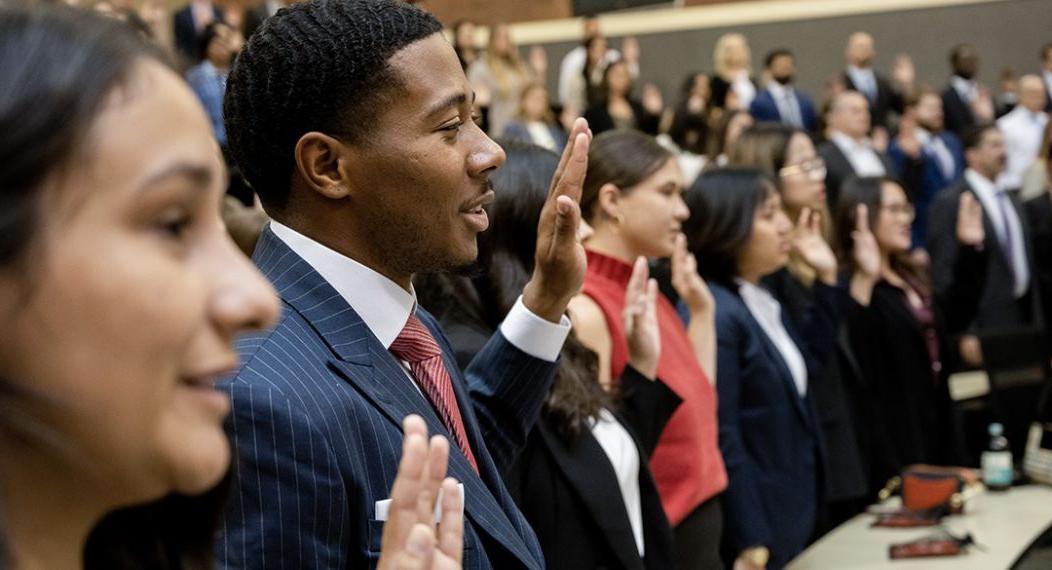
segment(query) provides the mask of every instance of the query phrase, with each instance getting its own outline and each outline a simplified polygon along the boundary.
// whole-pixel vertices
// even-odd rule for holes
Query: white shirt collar
[[[868,138],[864,138],[860,140],[856,140],[842,132],[838,131],[831,131],[830,140],[842,149],[846,155],[849,151],[870,150],[872,147]]]
[[[343,297],[385,348],[389,348],[405,326],[416,305],[415,290],[408,292],[386,277],[366,266],[315,241],[275,221],[270,221],[272,232],[310,265]]]
[[[995,183],[973,169],[967,168],[964,173],[967,182],[980,199],[984,207],[990,212],[996,212],[989,205],[995,204],[997,199],[998,189]]]
[[[762,287],[753,284],[739,278],[736,282],[738,286],[739,294],[747,308],[782,357],[797,389],[798,394],[802,397],[806,395],[808,384],[808,376],[806,362],[798,347],[786,329],[781,317],[782,311],[780,304],[772,294]]]
[[[968,80],[955,74],[951,79],[951,84],[960,96],[967,101],[971,101],[975,94],[976,86],[976,82],[973,80]]]
[[[768,83],[768,89],[776,100],[784,99],[787,94],[793,93],[793,89],[791,85],[783,85],[776,81],[773,80]]]

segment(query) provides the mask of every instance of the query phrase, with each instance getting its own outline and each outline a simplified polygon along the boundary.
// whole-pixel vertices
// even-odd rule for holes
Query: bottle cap
[[[990,424],[988,428],[989,435],[996,437],[1003,435],[1003,427],[1001,423],[994,422]]]

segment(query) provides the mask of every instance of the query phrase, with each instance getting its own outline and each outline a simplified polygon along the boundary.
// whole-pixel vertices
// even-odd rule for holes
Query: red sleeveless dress
[[[663,295],[659,294],[656,308],[661,340],[661,352],[656,375],[683,400],[664,430],[649,463],[668,519],[674,527],[700,505],[723,491],[728,482],[718,444],[716,392],[696,358],[685,328],[674,307]],[[582,292],[593,300],[603,312],[611,338],[611,379],[619,378],[628,361],[628,350],[622,318],[625,301],[625,290],[632,272],[632,265],[587,249],[587,271]]]

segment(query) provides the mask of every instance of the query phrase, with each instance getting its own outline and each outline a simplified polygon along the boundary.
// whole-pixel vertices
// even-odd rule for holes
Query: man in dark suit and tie
[[[365,568],[376,564],[383,523],[403,439],[400,422],[408,413],[423,416],[430,431],[450,440],[449,474],[464,486],[464,569],[542,568],[545,562],[534,534],[500,479],[524,443],[549,389],[569,323],[562,313],[584,279],[585,253],[575,236],[581,213],[578,204],[590,137],[583,121],[576,123],[539,222],[535,272],[512,311],[462,376],[437,321],[416,305],[411,276],[418,271],[443,271],[472,264],[477,254],[476,236],[489,225],[483,206],[494,198],[487,178],[504,161],[503,151],[472,122],[473,94],[455,53],[432,15],[399,0],[316,0],[279,11],[249,41],[230,73],[225,111],[230,150],[273,221],[260,238],[253,258],[283,300],[283,315],[275,329],[239,340],[242,368],[223,384],[233,399],[229,431],[235,445],[234,490],[216,552],[220,566],[234,568]]]
[[[892,171],[892,166],[886,155],[875,148],[868,134],[870,127],[870,118],[866,98],[856,91],[845,91],[835,96],[829,111],[829,139],[818,146],[817,151],[826,163],[826,179],[825,183],[828,202],[831,210],[835,210],[841,186],[844,181],[853,176],[883,176]]]
[[[945,128],[959,136],[966,130],[977,124],[991,122],[994,118],[994,107],[987,89],[976,81],[979,61],[977,50],[971,44],[959,44],[951,50],[950,59],[953,74],[947,86],[942,93],[943,108],[945,115]]]
[[[795,58],[790,50],[782,48],[771,51],[766,57],[765,62],[766,69],[771,80],[766,89],[760,92],[750,105],[749,112],[757,122],[764,121],[778,122],[813,133],[817,130],[817,117],[813,103],[808,95],[796,89],[793,84],[795,77]]]
[[[987,330],[1016,327],[1039,326],[1041,322],[1039,293],[1034,285],[1034,262],[1028,225],[1014,196],[995,182],[1007,163],[1004,136],[993,125],[973,127],[963,138],[967,167],[961,182],[940,192],[931,206],[927,241],[932,267],[933,287],[937,293],[946,291],[952,282],[958,249],[954,231],[960,194],[970,191],[982,204],[987,246],[989,250],[984,290],[972,331],[978,333]],[[982,362],[975,338],[968,335],[962,340],[961,354],[970,365],[979,366]]]
[[[931,203],[939,192],[957,181],[964,173],[963,147],[955,135],[943,128],[942,97],[929,87],[920,90],[917,96],[909,99],[900,125],[899,134],[889,145],[888,156],[894,166],[894,174],[902,181],[916,212],[912,228],[913,248],[925,248],[928,223],[928,211]]]
[[[856,32],[849,37],[845,53],[847,66],[843,75],[844,84],[850,90],[857,91],[865,96],[869,106],[873,128],[890,129],[891,112],[902,113],[904,104],[903,95],[888,79],[873,69],[873,65],[876,54],[873,37],[865,32]]]

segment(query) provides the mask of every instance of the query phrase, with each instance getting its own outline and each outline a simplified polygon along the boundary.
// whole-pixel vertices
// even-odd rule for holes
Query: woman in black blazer
[[[953,414],[946,378],[959,367],[954,339],[974,318],[985,283],[984,227],[981,205],[968,193],[962,193],[955,232],[959,246],[952,284],[942,296],[933,290],[928,269],[915,265],[908,256],[911,246],[910,231],[914,210],[901,186],[888,178],[854,178],[845,182],[835,218],[838,229],[853,227],[864,214],[880,251],[880,272],[874,276],[870,300],[854,304],[846,315],[850,340],[863,371],[863,383],[855,397],[860,440],[868,466],[870,491],[874,494],[906,465],[918,463],[953,465],[966,461],[958,420]],[[851,246],[843,242],[838,246],[842,255]]]
[[[802,209],[801,220],[795,228],[785,213],[773,181],[757,168],[716,169],[702,175],[685,197],[692,214],[683,228],[715,299],[718,348],[716,385],[719,395],[720,446],[728,470],[729,485],[723,500],[725,518],[724,547],[726,564],[749,568],[781,568],[802,550],[811,540],[823,491],[822,478],[823,444],[812,393],[826,362],[834,351],[843,293],[837,286],[837,260],[822,237],[820,217],[808,208]],[[814,272],[813,301],[801,320],[795,322],[762,282],[763,278],[787,266],[791,249]],[[870,243],[860,239],[859,258],[876,256]],[[872,269],[872,262],[859,265]]]
[[[633,330],[628,368],[619,380],[618,394],[607,394],[598,383],[598,358],[571,335],[561,353],[559,370],[538,421],[514,467],[504,476],[510,492],[537,534],[549,569],[605,568],[631,570],[660,570],[676,568],[672,533],[647,463],[666,423],[680,403],[679,397],[655,377],[660,350],[656,316],[656,283],[648,279],[646,262],[637,262],[626,296],[626,306],[633,307],[625,331]],[[535,241],[537,223],[558,158],[554,153],[526,143],[511,141],[503,144],[509,160],[492,178],[498,199],[488,207],[492,228],[479,238],[481,273],[478,277],[428,276],[415,281],[421,304],[437,315],[460,361],[467,360],[500,324],[532,273],[533,252],[521,246]],[[638,492],[642,554],[621,486]],[[603,422],[606,433],[616,432],[620,451],[609,453],[592,429]],[[613,463],[637,462],[634,484],[631,469],[622,483]]]
[[[651,135],[657,135],[663,106],[663,102],[655,87],[649,85],[645,87],[642,101],[631,98],[632,80],[626,61],[616,61],[608,66],[604,73],[602,87],[603,98],[591,106],[583,113],[593,133],[597,135],[603,132],[619,128],[632,128]]]

